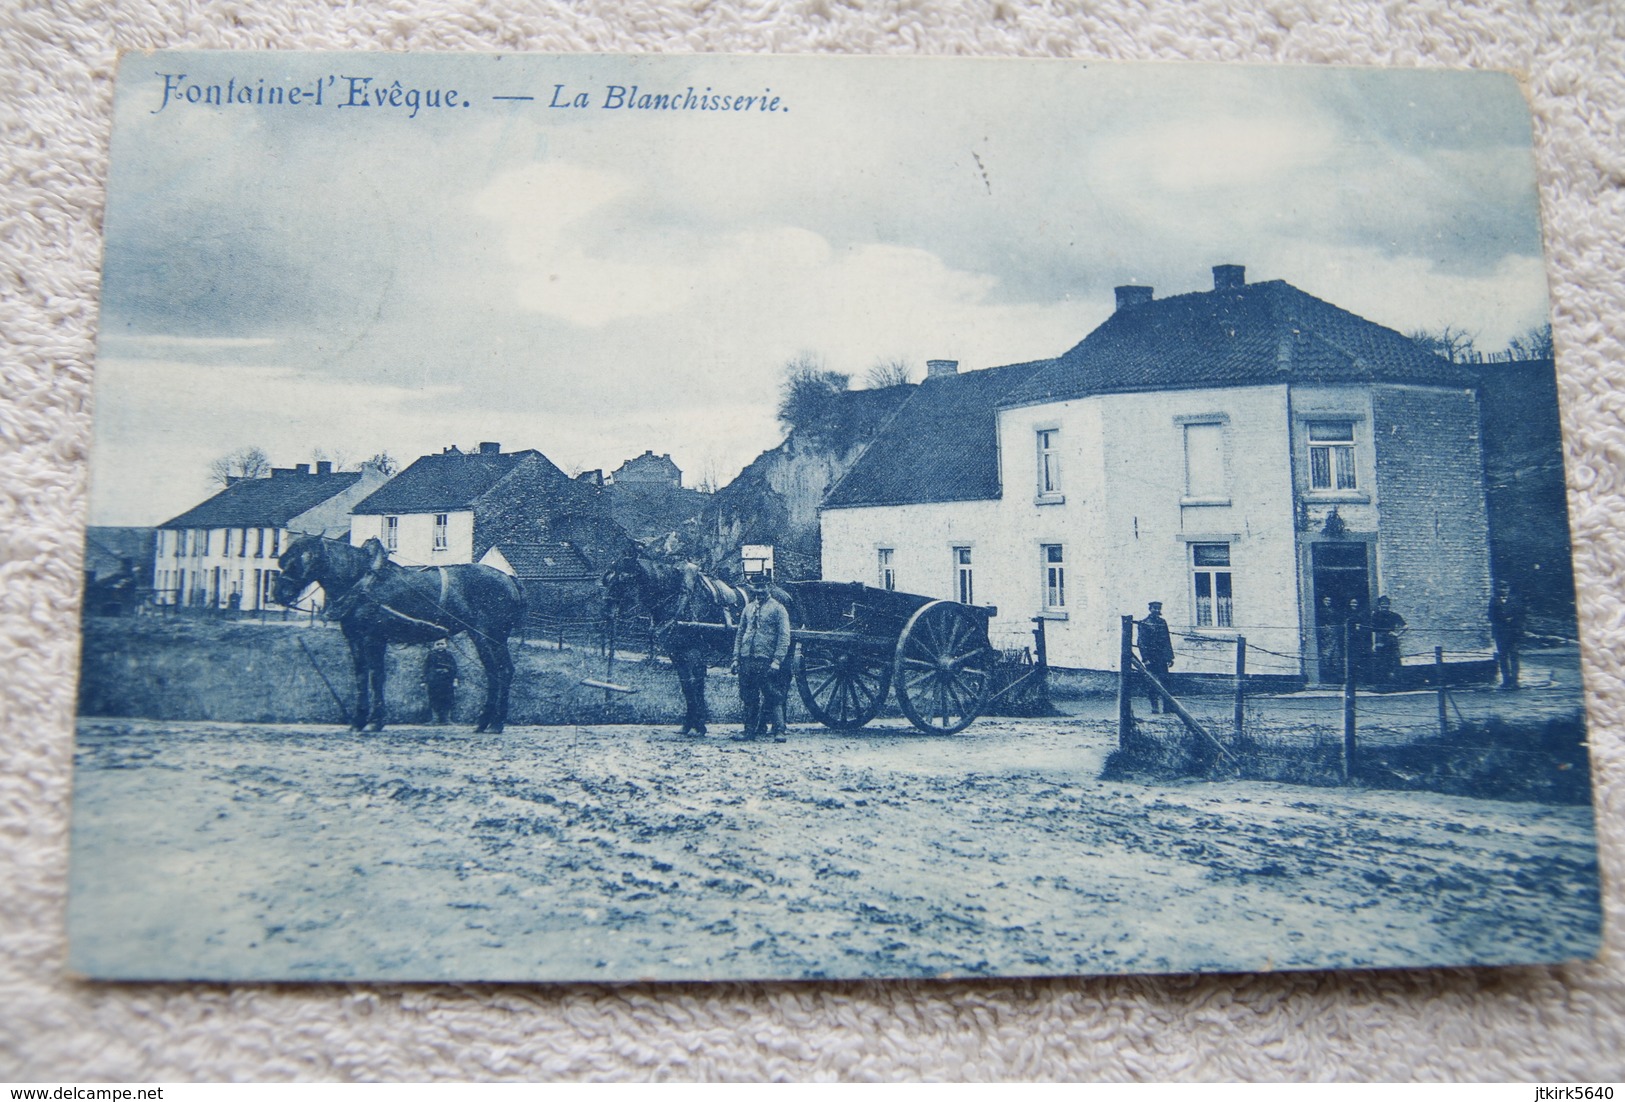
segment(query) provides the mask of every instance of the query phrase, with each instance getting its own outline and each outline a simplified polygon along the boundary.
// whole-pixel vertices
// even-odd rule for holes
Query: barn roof
[[[823,506],[833,508],[989,499],[999,496],[995,410],[1003,397],[1053,362],[1051,360],[930,377],[917,386],[857,462],[827,496]]]
[[[561,479],[567,477],[539,452],[528,449],[510,453],[488,452],[464,453],[456,450],[421,457],[355,506],[350,512],[359,515],[431,513],[466,508],[528,458],[536,457]]]
[[[270,477],[241,479],[207,500],[158,526],[167,529],[248,527],[283,527],[295,518],[354,485],[363,476],[357,472],[347,472],[311,474],[289,470],[276,472]]]
[[[598,572],[582,553],[567,540],[537,542],[514,542],[500,541],[493,545],[514,570],[516,576],[522,579],[563,580],[595,576]]]
[[[1154,299],[1121,307],[1081,342],[1005,397],[1002,406],[1043,404],[1105,393],[1293,382],[1381,382],[1471,386],[1475,380],[1469,369],[1427,352],[1403,334],[1324,301],[1281,280],[1244,284],[1236,267],[1236,283],[1212,290]]]

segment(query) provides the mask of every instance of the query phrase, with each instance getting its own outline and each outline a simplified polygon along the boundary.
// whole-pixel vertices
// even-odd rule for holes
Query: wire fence
[[[1498,648],[1485,628],[1425,624],[1432,638],[1459,641],[1452,651],[1443,640],[1422,651],[1408,633],[1372,631],[1367,624],[1342,625],[1338,638],[1319,637],[1319,649],[1300,656],[1254,645],[1240,634],[1229,640],[1230,676],[1171,676],[1154,644],[1148,661],[1141,653],[1134,619],[1123,617],[1118,717],[1120,747],[1167,762],[1175,743],[1187,747],[1189,772],[1201,772],[1220,762],[1244,775],[1350,783],[1375,776],[1409,781],[1427,775],[1432,788],[1484,773],[1490,760],[1503,788],[1519,788],[1555,772],[1585,772],[1584,727],[1579,693],[1523,693],[1510,690],[1551,687],[1548,670],[1520,671],[1518,640],[1504,636]],[[1298,675],[1284,693],[1267,676],[1283,667]]]

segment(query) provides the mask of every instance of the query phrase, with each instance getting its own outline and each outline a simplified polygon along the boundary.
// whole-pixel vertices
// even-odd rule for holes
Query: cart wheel
[[[797,686],[802,700],[813,717],[828,727],[840,730],[859,729],[876,716],[885,702],[890,685],[892,672],[890,663],[882,656],[807,645],[799,645],[796,672]]]
[[[924,732],[955,733],[967,727],[980,713],[989,691],[992,655],[981,620],[961,605],[938,600],[919,609],[907,623],[898,642],[894,666],[894,678],[899,704],[912,723]]]

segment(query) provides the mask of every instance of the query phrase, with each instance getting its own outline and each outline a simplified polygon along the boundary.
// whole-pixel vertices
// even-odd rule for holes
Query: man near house
[[[786,607],[773,596],[766,575],[758,575],[747,584],[749,600],[741,616],[734,647],[734,667],[738,675],[740,695],[744,711],[744,731],[734,741],[747,741],[762,737],[770,728],[774,742],[785,742],[785,690],[788,681],[782,675],[791,645],[791,624]]]
[[[1519,651],[1525,616],[1525,610],[1521,598],[1514,594],[1508,582],[1502,580],[1498,584],[1489,609],[1489,617],[1502,689],[1515,689],[1519,688],[1520,666]]]
[[[1373,645],[1373,682],[1379,687],[1393,687],[1397,681],[1401,666],[1399,639],[1406,626],[1406,620],[1391,608],[1390,598],[1379,595],[1370,623]]]
[[[448,724],[455,701],[455,691],[458,684],[458,665],[446,639],[439,639],[434,642],[424,661],[423,676],[433,722],[438,725]]]
[[[1163,602],[1153,601],[1148,604],[1148,615],[1137,623],[1137,636],[1140,659],[1148,672],[1165,686],[1168,672],[1174,661],[1174,656],[1169,627],[1161,612]],[[1148,679],[1146,689],[1152,713],[1159,713],[1162,709],[1162,696],[1154,685]]]

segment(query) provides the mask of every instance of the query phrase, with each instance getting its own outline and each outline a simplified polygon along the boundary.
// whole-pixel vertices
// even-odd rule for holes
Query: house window
[[[239,534],[238,557],[245,557],[248,555],[249,531],[247,528],[239,529]]]
[[[276,528],[273,532],[271,553],[273,557],[279,557],[284,548],[283,534],[283,530]]]
[[[201,534],[201,549],[199,553],[205,556],[211,554],[212,530],[200,530]]]
[[[1337,421],[1312,421],[1307,424],[1310,476],[1310,489],[1322,491],[1356,490],[1354,421]]]
[[[224,544],[223,556],[230,557],[234,554],[235,538],[235,530],[226,529],[223,536]]]
[[[1218,500],[1227,496],[1224,462],[1223,425],[1218,423],[1190,423],[1184,425],[1185,463],[1185,493],[1188,498]]]
[[[266,547],[266,534],[267,530],[263,528],[256,528],[256,545],[255,558],[261,558],[265,557]]]
[[[1228,628],[1234,626],[1230,545],[1226,543],[1191,543],[1194,621],[1195,627],[1211,627]]]
[[[1066,605],[1066,583],[1063,545],[1057,544],[1041,545],[1041,556],[1043,572],[1044,610],[1049,611],[1065,610]]]
[[[394,552],[398,550],[399,528],[399,516],[387,516],[384,520],[384,537],[383,542],[387,551]]]
[[[894,549],[881,547],[878,551],[878,583],[881,589],[890,591],[895,589]]]
[[[439,551],[447,550],[449,544],[449,514],[435,514],[434,522],[433,549]]]
[[[953,547],[953,557],[955,569],[957,600],[963,604],[974,604],[974,592],[972,562],[972,548],[967,546]]]
[[[1036,432],[1037,453],[1038,493],[1040,497],[1055,497],[1061,494],[1060,460],[1059,451],[1059,429],[1041,429]]]
[[[271,605],[275,603],[275,595],[276,583],[281,571],[273,569],[267,569],[264,574],[260,599],[260,606]]]

